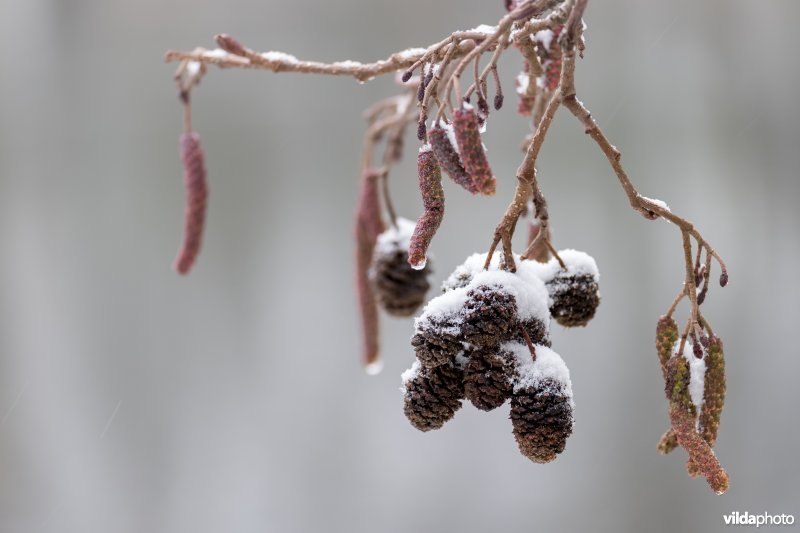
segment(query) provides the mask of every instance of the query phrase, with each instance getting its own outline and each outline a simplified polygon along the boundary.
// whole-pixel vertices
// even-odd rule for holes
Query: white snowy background
[[[601,269],[602,304],[590,327],[573,331],[553,328],[553,345],[570,367],[576,403],[576,430],[557,462],[535,465],[518,454],[505,407],[486,415],[466,405],[441,431],[419,434],[402,416],[399,375],[412,361],[410,320],[383,319],[384,373],[368,378],[360,368],[351,235],[364,107],[394,89],[389,79],[361,85],[350,79],[212,69],[195,95],[195,124],[204,141],[211,186],[208,229],[200,263],[186,280],[170,270],[182,227],[183,195],[177,145],[180,111],[163,51],[213,45],[212,34],[225,31],[260,50],[280,49],[304,58],[373,60],[410,46],[432,43],[452,31],[495,22],[502,12],[501,0],[329,2],[177,1],[3,0],[0,14],[0,532],[27,533],[337,532],[723,531],[723,515],[735,511],[800,514],[798,296],[800,168],[800,70],[795,39],[800,6],[796,0],[608,0],[589,3],[586,58],[579,64],[579,94],[623,154],[623,163],[642,194],[661,199],[696,223],[731,265],[728,289],[713,287],[704,311],[726,344],[729,397],[716,450],[731,476],[731,492],[721,497],[686,475],[682,450],[662,458],[654,448],[668,421],[653,339],[656,318],[667,308],[682,280],[680,234],[663,221],[651,222],[632,212],[603,156],[572,117],[560,110],[543,150],[539,175],[549,201],[556,245],[591,252]],[[514,81],[521,61],[511,52],[500,64],[508,102],[491,120],[485,141],[499,182],[496,198],[474,198],[447,182],[447,216],[433,245],[437,284],[470,253],[484,250],[512,192],[526,122],[515,115]],[[394,172],[391,185],[400,213],[414,219],[421,209],[412,159]]]

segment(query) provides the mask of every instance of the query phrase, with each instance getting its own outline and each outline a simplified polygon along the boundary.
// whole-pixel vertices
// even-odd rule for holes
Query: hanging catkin
[[[175,270],[181,274],[187,274],[196,260],[201,248],[208,193],[204,155],[198,134],[194,132],[181,134],[180,141],[180,149],[181,159],[184,171],[184,180],[186,200],[183,243],[174,264]]]

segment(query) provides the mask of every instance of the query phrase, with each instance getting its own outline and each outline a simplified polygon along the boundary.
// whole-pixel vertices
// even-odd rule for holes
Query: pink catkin
[[[204,156],[198,133],[191,132],[182,134],[180,138],[180,147],[181,159],[184,171],[184,180],[186,200],[185,210],[183,243],[174,264],[175,270],[181,274],[187,274],[196,260],[201,248],[208,193]]]
[[[362,176],[360,194],[356,218],[355,230],[356,246],[356,283],[362,326],[362,333],[363,345],[362,359],[365,366],[376,363],[379,359],[379,326],[378,309],[372,286],[369,279],[369,271],[377,238],[385,229],[381,218],[378,181],[380,175],[373,170],[366,170]]]
[[[727,491],[729,486],[728,475],[719,462],[710,446],[696,430],[695,425],[695,417],[677,402],[671,402],[670,409],[670,419],[679,444],[686,450],[689,456],[689,470],[690,474],[702,473],[710,486],[718,495]]]
[[[475,188],[484,195],[494,195],[496,187],[496,180],[489,165],[482,143],[479,130],[479,121],[474,109],[455,109],[453,116],[453,126],[463,165]]]
[[[429,150],[419,152],[418,163],[419,186],[423,201],[424,212],[418,219],[410,241],[408,253],[409,257],[408,261],[412,268],[419,269],[424,268],[426,262],[427,250],[444,216],[444,194],[441,182],[441,171],[433,152]]]
[[[459,156],[449,139],[446,132],[442,127],[437,125],[432,128],[428,131],[428,139],[433,153],[442,170],[446,172],[454,182],[475,195],[479,192],[471,179],[467,174],[462,164]]]

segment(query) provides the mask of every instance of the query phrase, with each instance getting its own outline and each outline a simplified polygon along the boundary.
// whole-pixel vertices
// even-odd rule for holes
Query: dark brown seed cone
[[[495,287],[481,285],[469,291],[463,310],[464,321],[462,327],[463,339],[467,342],[480,348],[487,348],[495,346],[508,335],[512,327],[516,327],[516,299],[511,295],[501,291]]]
[[[455,413],[461,406],[461,401],[464,397],[463,372],[459,367],[451,363],[432,369],[421,367],[415,376],[404,383],[404,414],[415,428],[421,431],[427,431],[437,429],[453,417]]]
[[[714,446],[717,438],[721,414],[724,406],[726,391],[725,366],[722,340],[715,336],[710,337],[705,360],[706,368],[704,382],[704,397],[699,420],[701,434],[710,446]]]
[[[667,364],[672,354],[679,335],[677,325],[673,318],[665,315],[660,317],[657,323],[656,336],[656,346],[663,377],[667,379]]]
[[[537,463],[548,463],[564,450],[567,438],[571,435],[573,424],[572,408],[570,398],[562,392],[561,383],[546,378],[535,387],[524,389],[512,395],[510,417],[512,421],[514,435],[522,454]]]
[[[490,411],[502,405],[511,395],[513,390],[512,381],[514,374],[514,356],[502,350],[482,350],[472,354],[466,366],[464,373],[464,389],[465,397],[477,408],[484,411]]]
[[[520,329],[522,327],[533,345],[543,345],[549,347],[552,345],[548,329],[542,321],[535,318],[524,321],[518,322],[516,327],[512,327],[509,333],[509,338],[506,340],[522,343],[528,343]]]
[[[558,275],[546,284],[549,292],[553,300],[553,304],[550,309],[553,318],[560,324],[565,327],[585,326],[594,316],[600,300],[598,283],[591,275],[585,274],[574,276]]]
[[[411,344],[415,351],[416,356],[422,365],[427,368],[432,368],[452,362],[458,354],[464,349],[461,340],[461,331],[458,325],[452,324],[445,321],[425,321],[418,324],[415,334],[411,337]]]
[[[466,287],[471,282],[473,277],[471,273],[466,271],[451,274],[442,284],[442,292],[446,292],[460,288]]]
[[[373,265],[373,280],[378,300],[383,309],[393,316],[405,317],[414,315],[419,308],[424,303],[426,294],[430,287],[428,276],[430,272],[430,265],[421,270],[413,269],[408,263],[408,254],[406,250],[398,249],[394,252],[379,254],[375,259]]]

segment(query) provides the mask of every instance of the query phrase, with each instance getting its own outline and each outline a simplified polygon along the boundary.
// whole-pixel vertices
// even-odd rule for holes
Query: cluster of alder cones
[[[547,263],[518,260],[516,273],[501,270],[496,258],[488,270],[483,270],[486,254],[475,254],[458,267],[443,284],[443,294],[429,301],[422,314],[415,319],[415,333],[410,341],[417,355],[413,366],[403,374],[404,412],[411,424],[420,431],[436,430],[453,417],[465,398],[480,410],[490,411],[510,400],[513,432],[522,454],[537,463],[548,463],[563,451],[573,426],[573,399],[568,367],[552,348],[549,334],[551,318],[566,327],[585,325],[594,315],[599,303],[598,272],[594,260],[585,253],[566,250],[558,253],[564,268],[555,257]],[[397,281],[421,271],[408,271],[401,261],[402,248],[386,246],[389,242],[400,244],[402,239],[388,239],[394,230],[389,230],[379,242],[374,262],[373,279],[380,302],[388,310],[406,305],[412,295],[420,295],[420,283],[409,284],[409,292],[400,296],[402,291],[386,291],[380,287],[398,287]]]

